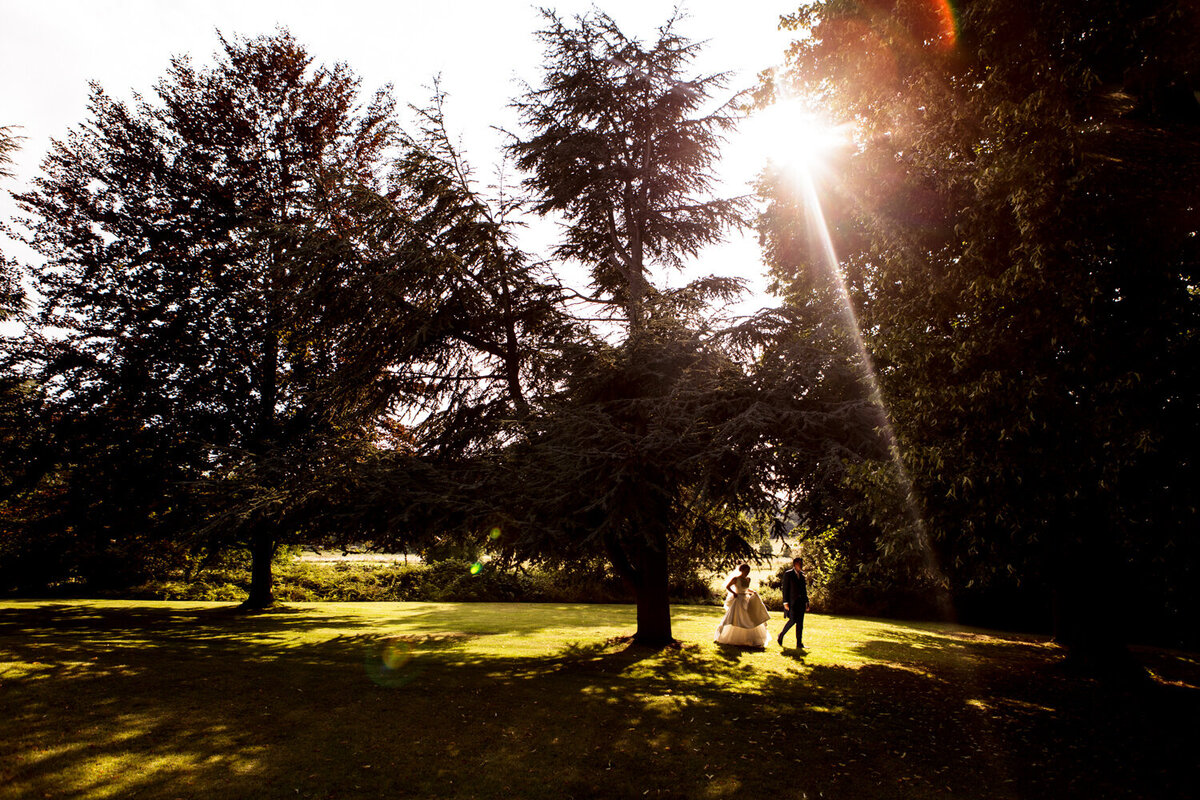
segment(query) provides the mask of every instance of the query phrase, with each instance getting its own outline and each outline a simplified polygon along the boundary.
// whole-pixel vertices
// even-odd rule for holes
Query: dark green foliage
[[[532,210],[539,214],[561,212],[569,224],[555,255],[587,265],[592,275],[595,297],[622,306],[626,321],[635,328],[646,321],[644,302],[655,290],[647,273],[653,264],[675,266],[707,244],[718,241],[727,226],[741,224],[743,207],[739,201],[712,198],[713,169],[724,133],[735,123],[728,104],[711,111],[713,95],[725,85],[725,75],[689,77],[685,74],[700,45],[676,33],[677,18],[666,22],[653,44],[645,45],[623,35],[612,19],[601,13],[576,19],[574,27],[546,11],[547,27],[538,34],[547,47],[543,83],[515,103],[530,134],[510,147],[518,166],[528,174],[524,184],[533,191]]]
[[[957,32],[936,20],[935,4],[823,2],[801,10],[789,23],[815,33],[794,45],[782,83],[815,92],[841,117],[861,123],[860,147],[846,163],[827,212],[869,349],[874,358],[940,566],[963,611],[979,619],[1047,625],[1053,602],[1059,635],[1081,652],[1125,636],[1122,607],[1152,616],[1160,637],[1195,629],[1196,509],[1197,381],[1200,239],[1194,188],[1200,181],[1200,109],[1194,95],[1200,75],[1194,42],[1200,21],[1193,4],[1174,2],[1020,3],[978,0],[960,5]],[[763,232],[774,241],[773,267],[782,284],[807,297],[812,266],[788,240],[804,234],[784,223],[788,192],[777,182],[766,191],[777,205]],[[848,526],[873,522],[870,505],[850,510]]]
[[[402,134],[400,155],[393,164],[388,183],[394,204],[405,225],[396,269],[420,274],[410,279],[408,294],[420,302],[396,310],[413,316],[409,335],[423,344],[420,356],[403,365],[403,374],[412,384],[411,399],[417,410],[427,415],[412,431],[416,451],[446,459],[466,458],[508,436],[513,421],[529,414],[528,393],[546,391],[558,353],[583,332],[562,310],[563,290],[547,267],[518,250],[512,240],[511,208],[504,202],[492,204],[476,188],[472,173],[451,142],[442,110],[443,96],[438,92],[428,108],[418,110],[420,126],[416,134]]]
[[[18,150],[19,146],[18,142],[22,138],[14,132],[14,126],[5,125],[0,127],[0,178],[7,178],[13,176],[8,166],[12,162],[11,154]]]
[[[609,314],[620,332],[609,340],[580,338],[563,349],[559,381],[539,398],[520,438],[493,458],[485,480],[490,507],[478,516],[503,532],[498,545],[510,557],[560,563],[604,557],[637,594],[639,643],[661,644],[670,640],[668,584],[673,573],[755,557],[753,546],[783,496],[799,493],[836,458],[864,447],[877,449],[878,417],[864,400],[826,389],[861,374],[853,354],[826,350],[819,334],[798,333],[788,312],[762,315],[731,330],[715,330],[710,303],[734,297],[742,288],[738,279],[709,277],[673,292],[658,289],[652,268],[674,266],[742,221],[743,203],[711,197],[712,172],[723,133],[733,124],[731,106],[713,102],[724,76],[689,77],[686,72],[698,46],[678,35],[671,19],[650,45],[628,40],[603,13],[567,23],[547,12],[544,82],[517,102],[528,133],[509,148],[524,171],[535,213],[561,213],[569,223],[557,257],[581,261],[591,272],[594,304]]]
[[[127,106],[94,89],[91,123],[55,147],[36,190],[22,197],[47,263],[35,274],[47,302],[38,324],[63,330],[62,338],[26,338],[19,365],[46,429],[21,446],[33,482],[7,505],[27,537],[8,549],[48,561],[37,580],[125,583],[152,576],[115,568],[147,561],[134,548],[165,541],[184,554],[248,546],[252,558],[249,606],[270,603],[273,555],[284,541],[469,555],[491,545],[503,564],[531,563],[591,573],[605,558],[639,602],[639,642],[669,642],[671,587],[704,567],[752,557],[780,503],[811,497],[862,455],[883,449],[880,415],[862,390],[863,365],[842,327],[805,319],[793,308],[759,315],[729,330],[716,330],[710,304],[737,296],[740,280],[710,276],[675,291],[659,288],[652,270],[676,266],[743,220],[744,203],[710,196],[718,145],[733,121],[731,104],[713,101],[723,76],[686,77],[696,46],[665,25],[650,46],[628,40],[604,14],[565,23],[547,13],[545,82],[516,102],[529,133],[511,145],[535,213],[563,215],[570,225],[556,258],[584,262],[593,279],[592,297],[565,290],[551,270],[513,246],[509,205],[484,199],[447,135],[438,93],[413,134],[394,131],[388,97],[356,108],[356,81],[345,67],[318,68],[288,35],[224,43],[216,67],[199,71],[180,58],[157,88],[157,101]],[[72,543],[64,570],[53,561],[55,535]],[[398,148],[384,179],[385,149]]]
[[[473,562],[457,559],[414,563],[324,562],[293,560],[290,550],[274,563],[275,594],[278,600],[300,602],[386,602],[417,601],[484,602],[627,603],[632,596],[622,580],[603,570],[564,570],[508,567],[491,561],[473,567]],[[176,568],[159,571],[154,578],[122,588],[115,596],[136,599],[211,601],[241,601],[248,589],[251,577],[249,554],[228,553],[216,563],[186,571]],[[712,602],[712,592],[706,581],[695,574],[672,580],[670,596],[678,602]],[[71,597],[84,587],[63,583],[37,593],[41,596]]]
[[[37,406],[37,394],[35,386],[10,370],[10,352],[12,344],[7,336],[0,336],[0,531],[8,526],[3,501],[23,483],[31,465],[26,460],[34,457],[32,443],[38,436],[35,410]],[[25,311],[25,294],[21,286],[17,262],[0,250],[0,324],[16,322]],[[7,165],[11,163],[11,155],[18,147],[19,138],[10,126],[0,126],[0,179],[12,176]],[[9,229],[5,221],[0,220],[0,234],[7,234]]]
[[[441,556],[478,553],[487,542],[479,530],[487,456],[521,435],[534,403],[561,379],[563,351],[585,337],[585,327],[564,311],[564,290],[543,263],[536,262],[514,247],[508,206],[492,203],[478,191],[470,169],[450,141],[442,110],[442,95],[437,93],[428,108],[416,109],[421,124],[415,133],[402,133],[388,179],[392,224],[390,255],[395,282],[403,290],[387,297],[399,336],[406,344],[406,358],[394,361],[390,374],[404,390],[403,405],[378,421],[374,443],[343,459],[344,469],[331,473],[319,493],[321,507],[312,509],[327,531],[319,540],[343,546],[371,545],[385,551],[407,550]]]
[[[813,338],[796,340],[786,315],[769,317],[717,336],[659,320],[618,346],[599,348],[580,360],[547,414],[531,420],[529,440],[508,448],[498,462],[490,497],[501,500],[491,518],[502,533],[498,543],[504,552],[561,564],[603,553],[643,598],[652,588],[640,583],[660,569],[667,573],[686,572],[694,565],[729,567],[741,560],[758,558],[752,543],[764,536],[764,521],[774,514],[782,498],[800,496],[845,459],[880,450],[877,410],[861,396],[847,400],[838,380],[855,383],[861,367],[821,347]]]
[[[44,480],[62,482],[67,499],[55,525],[103,550],[126,533],[158,531],[173,536],[202,522],[219,538],[254,538],[267,565],[276,541],[293,533],[287,517],[290,487],[326,462],[324,447],[362,434],[395,393],[387,369],[395,350],[375,347],[386,308],[387,268],[378,258],[372,214],[376,170],[393,134],[392,101],[381,93],[366,107],[356,107],[358,82],[345,66],[318,67],[286,32],[271,37],[223,42],[216,66],[200,71],[180,57],[156,88],[157,101],[126,106],[93,87],[90,122],[54,146],[34,191],[18,198],[31,215],[35,244],[47,260],[34,274],[44,304],[37,324],[63,333],[45,340],[32,332],[24,343],[22,370],[44,386],[56,462]],[[250,602],[270,602],[269,574],[262,574]],[[197,489],[227,502],[195,512]],[[108,574],[103,564],[89,568],[93,576]]]
[[[0,323],[6,322],[14,318],[23,309],[24,293],[20,286],[15,262],[0,250]],[[12,126],[0,126],[0,179],[11,177],[11,173],[7,165],[11,163],[11,154],[18,149],[21,137],[15,134]],[[7,233],[8,229],[5,221],[0,220],[0,233]]]

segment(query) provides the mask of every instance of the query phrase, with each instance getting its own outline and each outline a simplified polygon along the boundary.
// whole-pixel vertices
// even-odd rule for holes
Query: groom
[[[782,592],[784,613],[788,620],[779,635],[778,640],[780,647],[784,646],[784,636],[795,624],[796,632],[797,649],[804,649],[803,638],[804,615],[808,607],[808,597],[806,580],[801,568],[802,564],[801,558],[797,557],[793,559],[792,568],[785,572],[782,579]]]

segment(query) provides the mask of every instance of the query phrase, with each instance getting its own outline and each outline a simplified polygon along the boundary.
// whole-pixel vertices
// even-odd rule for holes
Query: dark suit
[[[783,601],[788,607],[786,614],[788,620],[778,637],[781,644],[784,636],[793,625],[796,627],[797,647],[803,647],[803,634],[804,618],[808,603],[808,595],[806,581],[803,573],[797,573],[794,568],[789,568],[783,575],[781,587]]]

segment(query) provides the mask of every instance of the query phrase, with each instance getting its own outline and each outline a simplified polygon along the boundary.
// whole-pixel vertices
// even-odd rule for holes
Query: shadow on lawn
[[[446,616],[436,607],[414,610],[415,626],[394,666],[402,681],[380,687],[364,671],[363,654],[383,640],[374,617],[286,612],[246,617],[221,609],[60,607],[0,611],[0,656],[7,662],[46,659],[30,673],[0,678],[0,796],[203,798],[360,797],[731,797],[749,793],[782,798],[821,797],[1185,797],[1195,785],[1194,741],[1179,733],[1199,710],[1196,691],[1162,686],[1125,694],[1047,670],[1051,655],[1039,646],[999,639],[979,640],[896,625],[856,649],[874,662],[858,667],[821,664],[801,651],[785,651],[782,669],[768,666],[777,653],[687,644],[657,652],[617,641],[577,644],[539,657],[503,657],[463,651],[454,638],[423,634]],[[538,622],[514,614],[514,625],[532,631]],[[482,624],[465,636],[487,636]]]
[[[33,641],[62,638],[65,634],[80,642],[151,638],[158,642],[181,636],[190,642],[210,638],[238,638],[248,634],[295,633],[326,627],[373,628],[370,620],[350,615],[318,616],[307,614],[301,609],[282,607],[265,612],[246,613],[233,606],[145,606],[123,605],[115,607],[81,604],[48,603],[23,607],[0,608],[0,638],[23,637]]]
[[[327,604],[319,614],[301,606],[278,606],[266,611],[247,613],[235,606],[135,605],[110,606],[89,604],[46,603],[0,608],[0,645],[7,645],[28,660],[78,662],[80,656],[91,657],[120,649],[126,662],[142,649],[155,660],[172,647],[195,655],[211,651],[218,656],[233,651],[250,660],[303,657],[303,653],[319,652],[332,642],[321,638],[321,631],[351,631],[339,639],[367,643],[386,635],[391,625],[402,625],[406,632],[419,640],[448,629],[463,632],[446,643],[495,634],[533,634],[552,626],[587,627],[595,615],[585,607],[511,604],[488,604],[492,609],[517,608],[521,613],[503,614],[503,630],[491,630],[496,615],[489,615],[483,624],[471,605],[426,603],[398,605],[394,620],[385,614],[331,613]],[[332,641],[335,651],[344,641]]]

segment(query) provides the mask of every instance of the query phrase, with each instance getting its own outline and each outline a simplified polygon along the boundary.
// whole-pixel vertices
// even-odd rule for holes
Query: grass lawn
[[[946,626],[809,615],[805,651],[719,649],[710,638],[721,611],[712,607],[675,607],[674,624],[681,646],[658,652],[629,647],[616,638],[634,629],[633,607],[514,604],[297,604],[269,613],[243,617],[222,604],[131,602],[4,602],[0,604],[0,798],[638,798],[1193,798],[1199,786],[1200,657],[1140,649],[1137,653],[1158,678],[1139,688],[1114,689],[1056,667],[1061,652],[1042,639]]]

